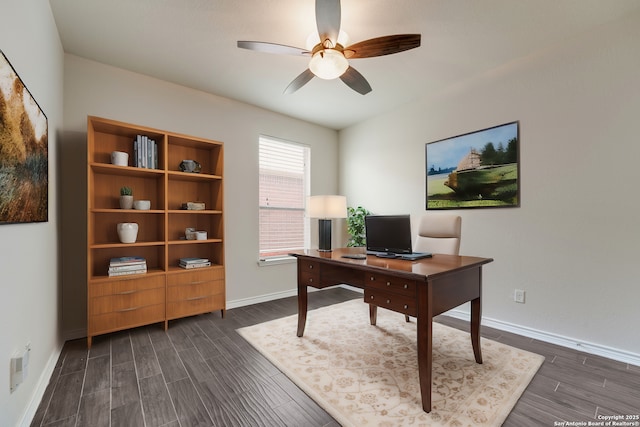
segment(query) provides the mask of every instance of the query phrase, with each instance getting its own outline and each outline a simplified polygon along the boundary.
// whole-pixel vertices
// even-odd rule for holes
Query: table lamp
[[[331,230],[333,218],[347,218],[347,212],[346,197],[335,195],[319,195],[309,197],[307,203],[307,215],[311,218],[319,218],[319,237],[318,250],[322,252],[331,252]]]

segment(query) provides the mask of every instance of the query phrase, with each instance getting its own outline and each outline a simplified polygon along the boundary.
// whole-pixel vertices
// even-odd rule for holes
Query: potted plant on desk
[[[349,235],[349,239],[347,245],[349,247],[361,247],[366,245],[365,226],[365,217],[371,214],[371,212],[360,206],[355,208],[351,207],[347,207],[347,231]]]

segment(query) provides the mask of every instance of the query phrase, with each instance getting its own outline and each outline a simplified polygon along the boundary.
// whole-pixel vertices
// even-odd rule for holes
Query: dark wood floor
[[[183,426],[338,426],[336,422],[234,331],[238,328],[297,313],[296,298],[285,299],[228,310],[224,319],[217,313],[173,321],[167,333],[158,325],[97,337],[91,350],[87,351],[85,339],[66,343],[31,426]],[[484,327],[484,337],[544,355],[546,360],[504,424],[508,426],[553,426],[556,421],[596,421],[599,415],[640,415],[640,368]],[[309,294],[309,309],[316,308],[355,298],[362,295],[339,287]],[[437,321],[467,330],[466,322],[441,316]]]

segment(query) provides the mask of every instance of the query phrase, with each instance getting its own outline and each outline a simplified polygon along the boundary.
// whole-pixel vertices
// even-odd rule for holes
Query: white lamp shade
[[[320,195],[318,196],[310,196],[307,201],[307,213],[308,217],[313,218],[327,219],[332,218],[347,218],[347,210],[346,197],[337,195]]]

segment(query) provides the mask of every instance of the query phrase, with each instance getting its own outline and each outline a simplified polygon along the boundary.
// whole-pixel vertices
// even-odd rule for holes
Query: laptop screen
[[[365,231],[367,251],[378,252],[383,252],[403,254],[412,253],[410,215],[371,215],[365,217]]]

